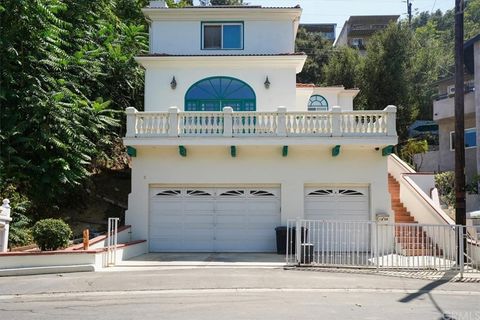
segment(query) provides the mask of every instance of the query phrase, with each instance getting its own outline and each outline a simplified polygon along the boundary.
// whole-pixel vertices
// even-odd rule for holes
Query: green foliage
[[[327,64],[323,65],[324,83],[328,86],[334,86],[343,85],[346,89],[357,88],[360,80],[358,76],[361,70],[363,61],[360,57],[358,50],[346,46],[342,46],[336,51],[334,51]]]
[[[145,22],[140,11],[131,10],[130,6],[139,9],[147,1],[135,0],[109,0],[87,1],[63,0],[6,0],[1,3],[4,10],[0,12],[0,62],[2,69],[0,76],[0,120],[2,130],[0,134],[0,190],[10,183],[33,202],[33,210],[41,215],[54,209],[88,178],[92,166],[100,159],[112,157],[113,141],[118,141],[118,136],[122,136],[123,110],[130,105],[142,110],[143,92],[143,71],[134,60],[134,56],[147,50],[147,36],[145,32]]]
[[[49,250],[55,250],[66,247],[69,243],[69,241],[73,234],[71,228],[63,220],[59,219],[43,219],[36,222],[32,229],[32,234],[35,242],[39,247],[42,251]]]
[[[367,55],[361,73],[361,78],[360,85],[361,93],[365,98],[365,103],[362,107],[365,109],[382,110],[388,105],[397,105],[397,127],[400,137],[405,138],[407,133],[406,129],[414,118],[415,111],[410,103],[411,92],[411,78],[412,58],[415,53],[415,48],[413,44],[413,34],[406,25],[391,23],[386,29],[372,36],[367,45]]]
[[[403,160],[404,160],[417,170],[419,169],[417,168],[414,160],[414,156],[418,154],[422,155],[428,151],[428,144],[426,140],[408,139],[407,141],[401,149],[401,156]],[[421,164],[418,166],[421,167]]]
[[[438,190],[440,196],[440,200],[451,208],[454,208],[456,203],[455,190],[454,185],[455,179],[455,175],[453,171],[446,171],[448,172],[439,173],[435,175],[435,185]]]
[[[31,201],[26,196],[19,193],[13,185],[8,185],[0,191],[3,198],[7,198],[10,200],[12,221],[10,222],[9,233],[9,247],[15,247],[27,245],[32,242],[31,230],[30,229],[31,219],[26,215],[31,206]]]
[[[295,44],[296,46],[296,51],[301,52],[305,52],[308,56],[304,66],[302,72],[297,75],[297,82],[302,83],[312,83],[320,85],[322,81],[322,67],[328,60],[329,49],[332,51],[330,43],[323,39],[320,34],[308,32],[303,28],[299,28]]]
[[[471,180],[466,186],[466,191],[470,194],[479,194],[480,176],[480,175],[477,174],[473,176]]]

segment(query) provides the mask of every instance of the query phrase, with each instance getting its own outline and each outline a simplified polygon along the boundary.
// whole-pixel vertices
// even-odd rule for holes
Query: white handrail
[[[231,137],[254,136],[354,136],[396,136],[395,118],[396,114],[396,107],[389,106],[383,110],[377,111],[349,111],[343,112],[340,107],[333,107],[331,111],[321,112],[287,112],[285,107],[279,107],[275,112],[233,112],[232,108],[226,107],[221,112],[180,112],[177,107],[170,107],[168,112],[139,112],[134,108],[127,108],[127,130],[126,137],[199,136],[218,136]]]

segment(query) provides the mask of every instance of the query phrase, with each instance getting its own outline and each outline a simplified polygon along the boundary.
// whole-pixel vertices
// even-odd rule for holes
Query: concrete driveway
[[[106,271],[116,271],[119,269],[132,268],[165,267],[170,267],[174,266],[181,267],[193,267],[191,266],[205,267],[281,267],[285,266],[285,255],[279,255],[275,253],[148,253],[122,262],[115,267],[107,269]]]

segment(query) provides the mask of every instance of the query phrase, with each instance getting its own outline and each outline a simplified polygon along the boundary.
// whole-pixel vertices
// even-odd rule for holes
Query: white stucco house
[[[145,71],[145,112],[127,108],[127,130],[124,142],[132,158],[132,190],[129,196],[126,224],[132,225],[133,238],[148,240],[149,252],[270,252],[275,250],[275,227],[286,224],[286,220],[298,218],[365,221],[374,220],[378,214],[392,214],[387,175],[387,156],[397,142],[395,123],[396,109],[393,105],[377,111],[353,111],[353,99],[358,92],[340,87],[319,87],[296,83],[296,76],[302,69],[307,55],[295,51],[294,43],[302,11],[301,7],[271,8],[255,6],[166,8],[162,1],[154,1],[143,11],[150,25],[150,53],[136,58]]]

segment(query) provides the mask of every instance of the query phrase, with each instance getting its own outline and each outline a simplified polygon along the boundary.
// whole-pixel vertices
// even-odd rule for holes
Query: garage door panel
[[[352,221],[365,222],[370,220],[369,207],[368,188],[348,187],[323,187],[321,188],[306,188],[305,193],[305,218],[311,220],[318,220],[343,222]],[[367,251],[370,247],[370,237],[371,231],[368,224],[325,223],[311,232],[315,234],[315,239],[322,248],[321,251],[333,251],[339,248],[358,248],[362,251]]]
[[[150,251],[163,251],[167,252],[180,251],[186,252],[195,251],[271,252],[275,250],[275,235],[274,228],[280,224],[280,208],[279,189],[208,188],[175,188],[151,191],[152,197],[150,219]]]
[[[211,199],[209,203],[209,201],[191,201],[193,202],[186,201],[184,202],[183,207],[186,212],[190,211],[195,212],[203,211],[204,212],[212,212],[214,209],[214,205]]]

